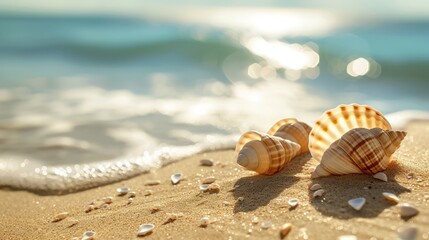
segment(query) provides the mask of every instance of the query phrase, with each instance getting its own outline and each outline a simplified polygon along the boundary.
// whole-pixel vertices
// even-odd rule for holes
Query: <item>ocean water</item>
[[[188,14],[174,16],[159,14],[136,15],[17,12],[3,11],[0,17],[0,186],[56,193],[80,190],[129,178],[203,151],[233,148],[239,134],[250,129],[265,131],[277,120],[287,117],[295,117],[312,124],[323,111],[343,103],[368,104],[389,115],[394,126],[401,128],[411,119],[428,119],[429,103],[429,20],[418,18],[374,18],[350,17],[324,10],[292,9],[284,7],[218,8],[201,11],[189,10]]]

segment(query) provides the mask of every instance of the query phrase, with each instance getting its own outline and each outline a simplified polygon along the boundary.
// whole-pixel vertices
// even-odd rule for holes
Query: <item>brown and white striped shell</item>
[[[298,155],[309,151],[308,146],[309,136],[311,129],[311,127],[305,123],[293,118],[287,118],[279,121],[272,126],[268,132],[268,134],[280,137],[291,141],[299,144],[301,147],[300,152],[299,150]]]
[[[341,138],[348,131],[355,128],[365,128],[369,129],[374,128],[380,128],[386,130],[390,130],[392,129],[390,124],[384,116],[378,111],[369,106],[356,104],[352,104],[348,105],[341,105],[322,114],[321,118],[318,120],[310,133],[309,140],[309,149],[313,157],[320,161],[325,151],[330,147],[332,143]]]
[[[249,131],[242,135],[239,140],[236,147],[237,159],[237,163],[249,170],[255,171],[261,174],[270,175],[274,174],[282,170],[289,161],[295,157],[300,150],[300,145],[291,141],[278,137],[255,131]]]
[[[401,142],[407,134],[403,131],[384,130],[380,128],[374,128],[370,129],[364,128],[356,128],[349,131],[331,145],[324,153],[320,163],[316,168],[312,175],[312,178],[334,175],[340,175],[354,173],[362,173],[373,174],[385,170],[390,163],[392,154],[399,148]]]

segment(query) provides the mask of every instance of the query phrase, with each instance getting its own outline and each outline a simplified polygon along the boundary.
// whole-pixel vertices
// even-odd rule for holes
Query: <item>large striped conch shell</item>
[[[289,161],[297,155],[300,150],[300,145],[291,141],[278,137],[255,131],[249,131],[242,135],[239,140],[236,147],[237,159],[237,163],[249,170],[255,171],[261,174],[270,175],[274,174],[282,170]]]
[[[282,170],[289,161],[297,155],[308,152],[308,136],[311,130],[311,129],[308,125],[293,118],[286,118],[275,123],[270,129],[267,134],[254,131],[250,131],[243,134],[236,145],[237,163],[246,168],[257,172],[261,174],[271,175]]]
[[[298,155],[309,151],[308,146],[309,136],[311,129],[311,127],[305,123],[293,118],[287,118],[279,121],[272,126],[268,132],[268,134],[280,137],[291,141],[299,144],[301,147],[300,152],[299,150]]]
[[[393,153],[399,146],[406,134],[405,132],[391,130],[391,125],[383,115],[378,111],[369,106],[354,104],[348,105],[341,105],[334,109],[326,111],[316,123],[310,134],[309,141],[309,148],[311,153],[314,158],[320,161],[320,164],[312,174],[312,178],[331,175],[337,175],[353,173],[374,173],[386,169]]]

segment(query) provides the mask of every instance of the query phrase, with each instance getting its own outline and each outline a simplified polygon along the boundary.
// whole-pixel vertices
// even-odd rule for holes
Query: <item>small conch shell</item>
[[[300,145],[291,141],[278,137],[255,131],[249,131],[242,135],[239,140],[236,147],[237,159],[237,163],[247,169],[255,171],[261,174],[270,175],[278,172],[283,169],[286,164],[294,157],[295,157],[300,150]]]
[[[301,148],[297,155],[308,152],[309,151],[308,146],[309,136],[311,129],[311,127],[305,123],[293,118],[287,118],[279,121],[272,126],[268,132],[268,134],[280,137],[291,141],[300,144]]]
[[[401,142],[407,134],[403,131],[384,130],[380,128],[374,128],[370,129],[362,128],[356,128],[349,131],[331,145],[324,153],[320,163],[316,168],[312,175],[312,178],[334,175],[340,175],[354,173],[362,173],[373,174],[385,170],[390,163],[392,154],[399,148]]]
[[[392,129],[390,124],[384,116],[378,111],[369,106],[354,104],[348,105],[340,105],[334,109],[329,110],[322,114],[321,118],[318,120],[310,133],[309,140],[309,150],[314,158],[320,161],[325,151],[330,147],[332,143],[341,138],[348,131],[355,128],[365,128],[369,129],[374,128],[380,128],[386,130],[390,130]]]

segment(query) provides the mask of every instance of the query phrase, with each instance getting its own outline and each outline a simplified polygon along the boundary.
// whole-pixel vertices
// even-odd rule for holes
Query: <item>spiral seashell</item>
[[[348,105],[341,105],[322,114],[321,118],[318,120],[310,133],[309,140],[309,150],[314,158],[320,161],[326,149],[330,147],[332,143],[341,138],[348,131],[355,128],[365,128],[369,129],[374,128],[380,128],[386,130],[390,130],[392,129],[390,124],[384,116],[378,111],[369,106],[354,104]]]
[[[270,175],[281,171],[288,162],[294,157],[295,157],[300,150],[300,145],[298,144],[282,138],[255,131],[249,131],[242,135],[239,140],[236,147],[237,159],[237,163],[247,169],[255,171],[261,174]]]
[[[340,175],[354,173],[362,173],[373,174],[385,170],[390,163],[392,154],[400,147],[400,144],[406,135],[406,132],[402,131],[384,130],[380,128],[374,128],[370,129],[362,128],[356,128],[349,131],[331,145],[324,153],[320,163],[316,168],[312,175],[312,178],[334,175]]]
[[[279,121],[272,126],[268,132],[268,134],[280,137],[291,141],[300,144],[301,148],[297,155],[308,152],[309,151],[308,146],[309,136],[311,129],[311,127],[305,123],[293,118],[287,118]]]

